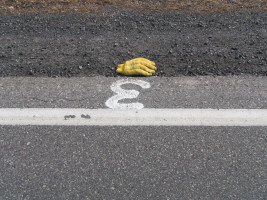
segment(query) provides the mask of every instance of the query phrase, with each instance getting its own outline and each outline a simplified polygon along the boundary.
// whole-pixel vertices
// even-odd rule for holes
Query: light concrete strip
[[[131,110],[93,109],[70,109],[72,108],[65,109],[33,108],[27,108],[23,109],[15,108],[4,108],[0,110],[0,125],[68,125],[70,126],[74,125],[97,126],[267,126],[267,109],[153,109]]]
[[[267,109],[267,78],[262,76],[225,76],[214,77],[210,76],[182,77],[121,77],[97,77],[56,78],[5,77],[0,79],[0,108],[81,108],[92,109],[107,108],[106,104],[107,100],[116,95],[116,92],[112,91],[112,85],[118,81],[125,80],[144,81],[150,84],[150,88],[142,88],[142,86],[135,84],[125,84],[120,87],[128,91],[135,90],[139,92],[138,98],[130,99],[123,99],[118,102],[123,103],[142,103],[145,108],[169,108],[173,109],[184,108],[197,108],[204,109],[208,108],[219,109]]]

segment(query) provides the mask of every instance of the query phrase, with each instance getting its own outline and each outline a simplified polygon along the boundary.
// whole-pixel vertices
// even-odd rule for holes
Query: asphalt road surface
[[[266,165],[264,161],[266,154],[266,127],[250,128],[220,127],[214,128],[206,127],[125,127],[77,127],[25,126],[19,127],[1,126],[1,198],[6,199],[248,199],[266,199]]]
[[[255,11],[203,15],[179,13],[147,13],[143,14],[124,11],[115,11],[104,16],[84,14],[54,15],[8,15],[0,17],[0,76],[70,77],[77,76],[117,76],[115,69],[117,65],[135,57],[144,57],[155,61],[158,67],[157,76],[202,75],[233,75],[244,74],[267,75],[267,17],[266,12]]]
[[[263,118],[263,126],[217,125],[189,125],[184,126],[148,125],[111,126],[107,124],[99,126],[75,126],[71,123],[63,125],[33,125],[40,113],[34,114],[27,126],[19,123],[26,115],[17,116],[5,114],[3,109],[12,108],[18,111],[25,110],[33,108],[45,108],[42,117],[50,116],[48,108],[59,109],[76,108],[89,109],[104,109],[112,113],[116,107],[126,106],[141,109],[158,109],[157,115],[145,117],[161,119],[162,109],[192,109],[231,110],[242,109],[266,112],[267,106],[267,50],[266,11],[253,11],[204,15],[180,13],[135,13],[128,11],[111,11],[104,16],[90,14],[47,15],[36,14],[20,15],[0,15],[0,199],[16,200],[49,199],[127,200],[134,199],[140,200],[207,199],[265,200],[267,196],[266,153],[267,145],[267,118]],[[116,65],[134,57],[144,57],[155,61],[159,69],[154,77],[123,77],[115,73]],[[71,113],[61,118],[67,123],[76,118]],[[16,124],[11,120],[4,126],[5,117],[17,117]],[[81,117],[91,120],[89,114]],[[221,120],[228,120],[225,115]],[[208,120],[214,120],[212,115]],[[243,121],[249,120],[244,116]]]
[[[222,126],[213,127],[205,126],[33,126],[24,126],[0,125],[0,189],[1,199],[249,199],[266,199],[266,146],[267,126],[256,127]],[[150,88],[144,89],[134,84],[127,84],[120,86],[125,90],[136,90],[140,92],[139,97],[132,99],[121,99],[119,103],[141,102],[145,108],[166,108],[173,109],[178,108],[245,109],[267,109],[267,81],[266,77],[244,76],[215,77],[207,76],[205,77],[155,77],[145,78],[137,77],[133,78],[119,77],[67,78],[24,78],[6,77],[0,79],[1,97],[1,108],[67,108],[108,109],[105,102],[116,94],[111,89],[112,84],[122,80],[140,80],[150,83]]]

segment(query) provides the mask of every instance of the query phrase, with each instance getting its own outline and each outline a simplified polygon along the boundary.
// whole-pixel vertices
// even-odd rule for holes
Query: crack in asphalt
[[[88,100],[88,98],[77,99],[73,99],[63,98],[57,99],[47,100],[41,99],[37,97],[33,97],[29,98],[32,100],[43,101],[41,102],[52,103],[58,101],[62,101],[60,100],[73,102],[77,101],[81,101]]]

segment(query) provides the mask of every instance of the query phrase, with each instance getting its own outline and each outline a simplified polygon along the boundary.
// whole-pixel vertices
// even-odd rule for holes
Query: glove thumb
[[[123,66],[123,64],[119,64],[117,69],[116,72],[118,73],[122,73],[123,69],[124,64]]]

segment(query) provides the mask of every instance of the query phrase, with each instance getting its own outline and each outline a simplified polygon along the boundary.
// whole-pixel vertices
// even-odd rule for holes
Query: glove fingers
[[[144,58],[136,58],[129,61],[132,62],[130,61],[135,62],[142,63],[140,62],[144,63],[154,66],[156,65],[154,62]]]
[[[146,62],[150,64],[155,66],[155,63],[154,62],[149,60],[145,58],[137,58],[139,62]]]
[[[151,73],[155,73],[155,70],[149,69],[147,66],[143,65],[138,65],[139,68],[147,72]]]
[[[155,62],[149,60],[144,58],[140,58],[140,62],[144,62],[149,64],[153,66],[157,65],[155,63]]]
[[[157,69],[154,62],[154,64],[153,64],[149,62],[140,61],[140,64],[144,65],[149,68],[153,70],[156,70]]]
[[[139,75],[150,76],[153,74],[148,72],[147,72],[141,69],[135,69],[131,71],[135,72],[136,75]]]

